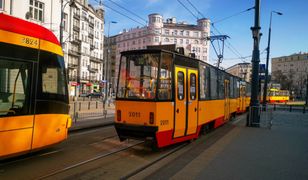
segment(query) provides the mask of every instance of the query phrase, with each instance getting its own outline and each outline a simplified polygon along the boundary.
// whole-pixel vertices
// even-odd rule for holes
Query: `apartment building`
[[[175,17],[169,18],[164,21],[163,16],[159,14],[156,13],[148,15],[148,25],[143,27],[138,27],[127,30],[125,29],[121,33],[116,36],[117,51],[116,56],[116,67],[119,67],[120,52],[128,50],[145,49],[149,46],[158,45],[167,45],[174,44],[178,47],[183,47],[187,53],[194,53],[196,58],[206,62],[208,62],[209,49],[209,45],[206,39],[209,35],[210,31],[210,20],[205,18],[197,20],[197,24],[189,24],[185,22],[177,22]],[[114,74],[118,74],[118,69],[116,69]],[[114,83],[116,82],[116,78],[114,78]]]
[[[62,5],[60,0],[28,0],[24,1],[10,0],[0,0],[0,11],[7,14],[36,23],[45,27],[53,32],[60,41],[60,32],[61,12],[63,11],[63,22],[62,27],[63,31],[63,35],[62,35],[65,64],[67,68],[67,73],[69,77],[69,94],[72,96],[96,90],[100,90],[100,84],[103,74],[103,42],[104,38],[103,34],[104,30],[104,12],[102,8],[96,9],[89,5],[87,0],[73,0],[75,1],[63,0]]]
[[[69,41],[65,43],[68,46],[64,48],[67,53],[69,78],[70,82],[70,92],[72,96],[77,95],[81,93],[87,93],[95,91],[98,92],[102,91],[103,66],[103,62],[104,24],[104,12],[102,8],[96,9],[92,6],[85,0],[75,0],[74,6],[71,6],[71,11],[69,16],[71,21],[70,20],[68,36]],[[64,16],[64,22],[66,19],[64,14]]]
[[[226,72],[244,79],[245,81],[250,82],[251,80],[252,68],[252,64],[250,63],[239,63],[237,64],[236,64],[226,69]]]
[[[280,74],[285,76],[286,80],[290,82],[290,90],[294,91],[298,96],[303,96],[304,93],[306,88],[306,84],[308,80],[308,53],[307,53],[299,52],[301,53],[296,53],[288,56],[284,56],[272,58],[272,79],[273,81],[277,81],[277,74],[279,75]]]

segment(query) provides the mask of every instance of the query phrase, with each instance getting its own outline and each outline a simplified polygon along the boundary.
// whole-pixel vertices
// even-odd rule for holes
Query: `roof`
[[[51,31],[46,28],[34,23],[29,22],[21,19],[4,14],[5,13],[0,13],[0,29],[3,30],[20,34],[37,38],[51,42],[60,46],[60,44],[56,37]]]

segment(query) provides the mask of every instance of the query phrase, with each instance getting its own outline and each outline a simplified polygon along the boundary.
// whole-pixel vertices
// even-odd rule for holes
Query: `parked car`
[[[92,97],[93,99],[93,97],[97,98],[101,98],[102,97],[102,93],[98,92],[95,92],[87,94],[86,98],[87,97]]]

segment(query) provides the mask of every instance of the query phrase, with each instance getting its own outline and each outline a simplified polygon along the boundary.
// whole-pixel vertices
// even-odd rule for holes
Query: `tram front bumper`
[[[154,140],[156,136],[156,132],[158,131],[158,127],[156,126],[149,126],[137,125],[127,124],[115,123],[115,128],[120,139],[122,141],[126,139],[142,139],[142,140],[150,138],[152,140]]]

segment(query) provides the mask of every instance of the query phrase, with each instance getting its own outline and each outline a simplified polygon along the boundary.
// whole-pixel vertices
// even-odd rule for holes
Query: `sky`
[[[179,1],[186,5],[192,12],[196,16],[200,18],[205,17],[210,19],[214,24],[217,30],[211,27],[212,35],[221,33],[230,37],[226,43],[222,66],[226,68],[241,62],[251,62],[251,56],[253,48],[253,43],[252,34],[250,27],[254,26],[254,9],[247,11],[246,10],[254,6],[255,0],[101,0],[105,6],[105,34],[107,34],[108,26],[109,22],[114,21],[118,22],[110,25],[110,35],[116,35],[124,29],[136,28],[134,27],[145,25],[149,14],[154,13],[162,14],[164,19],[172,17],[176,17],[178,22],[185,21],[190,24],[196,24],[196,18],[179,3]],[[308,52],[308,0],[261,0],[260,21],[261,26],[260,57],[261,63],[265,63],[266,57],[266,50],[267,45],[270,15],[271,11],[277,11],[283,13],[282,17],[273,13],[272,21],[271,46],[270,57],[276,57],[285,56],[301,52]],[[210,64],[214,64],[218,59],[211,45],[210,50]],[[141,19],[115,5],[114,2],[141,17]],[[98,0],[88,0],[94,7],[98,6]],[[190,1],[197,9],[196,11],[189,3]],[[117,11],[126,15],[126,17],[116,12]],[[219,22],[218,21],[227,17],[229,18]],[[217,47],[217,42],[214,42],[215,47]],[[241,60],[240,57],[247,57]],[[239,15],[230,17],[235,14]],[[245,12],[238,14],[243,11]]]

